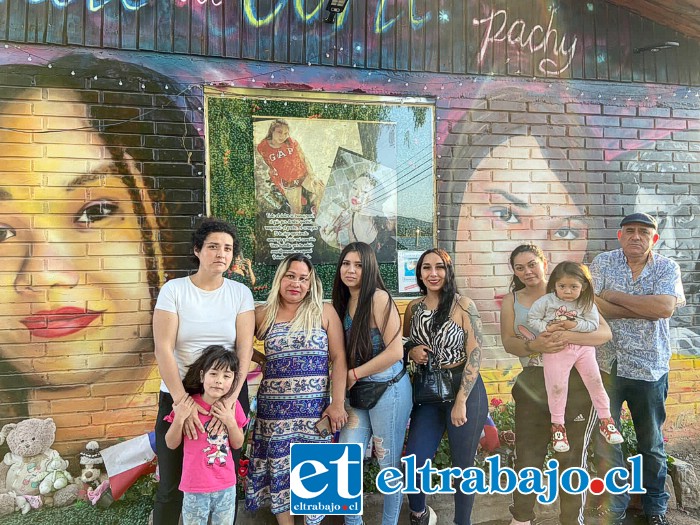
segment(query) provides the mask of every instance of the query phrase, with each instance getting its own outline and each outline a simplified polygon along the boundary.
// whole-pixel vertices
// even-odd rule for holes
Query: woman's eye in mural
[[[495,207],[491,207],[490,210],[491,214],[506,223],[513,224],[520,224],[521,222],[520,218],[515,214],[511,211],[510,207],[500,206]]]
[[[100,221],[113,215],[119,210],[119,206],[113,202],[102,200],[100,201],[94,201],[84,206],[78,213],[74,222],[80,226],[86,227],[95,222]]]
[[[559,229],[554,233],[553,238],[560,240],[573,240],[578,239],[581,235],[577,230],[568,227],[564,227]]]
[[[10,239],[11,238],[16,236],[16,231],[7,225],[4,224],[0,224],[0,242],[2,242]]]

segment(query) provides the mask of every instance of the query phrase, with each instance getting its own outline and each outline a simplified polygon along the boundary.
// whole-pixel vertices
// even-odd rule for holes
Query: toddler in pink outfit
[[[600,421],[599,430],[609,444],[620,444],[624,440],[616,427],[611,416],[609,398],[604,388],[596,359],[594,347],[570,344],[561,352],[543,354],[544,373],[549,409],[551,414],[553,447],[556,452],[565,452],[570,450],[564,424],[569,375],[572,367],[576,367],[588,391]],[[528,316],[528,324],[535,333],[569,330],[581,332],[594,332],[599,327],[599,314],[594,302],[594,291],[589,270],[584,264],[566,261],[558,264],[552,273],[547,285],[547,294],[533,303]]]

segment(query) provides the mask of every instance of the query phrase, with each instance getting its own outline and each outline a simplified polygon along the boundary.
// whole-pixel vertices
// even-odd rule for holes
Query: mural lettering
[[[565,62],[562,66],[561,61],[548,58],[543,58],[538,65],[539,71],[545,74],[559,74],[567,70],[571,64],[576,51],[577,39],[575,35],[571,38],[571,44],[566,48],[567,35],[563,34],[559,42],[558,30],[552,28],[555,11],[552,11],[546,30],[540,25],[534,25],[528,33],[525,21],[518,19],[508,25],[508,14],[506,10],[492,11],[490,15],[485,18],[472,20],[475,27],[483,24],[486,28],[481,45],[478,59],[481,64],[491,43],[507,41],[511,46],[517,46],[532,53],[541,50],[547,52],[551,51],[556,57],[562,57]]]
[[[244,5],[244,11],[246,20],[254,27],[262,27],[272,22],[286,4],[287,0],[283,0],[277,4],[272,12],[262,18],[259,18],[253,0],[245,0]]]
[[[126,11],[137,11],[148,4],[148,0],[118,0]],[[91,12],[98,12],[113,0],[85,0],[87,8]],[[64,8],[73,3],[72,0],[50,0],[52,5],[57,8]],[[31,5],[42,4],[48,0],[27,0],[27,3]],[[213,4],[219,6],[222,0],[219,0],[219,4]]]
[[[244,22],[255,28],[263,27],[272,24],[279,14],[288,4],[290,0],[277,0],[269,12],[263,13],[258,12],[258,3],[254,0],[243,0]],[[386,0],[378,0],[373,25],[376,34],[384,33],[392,28],[401,16],[407,16],[402,11],[392,16],[387,13]],[[149,0],[85,0],[86,6],[90,12],[98,12],[111,2],[119,2],[126,11],[137,11],[149,5]],[[303,0],[293,0],[293,4],[295,16],[305,23],[310,23],[320,18],[322,14],[323,0],[319,0],[313,8],[305,7]],[[413,30],[419,29],[432,18],[431,12],[427,12],[421,16],[416,11],[416,0],[408,0],[407,11]],[[209,4],[215,7],[220,7],[224,4],[224,0],[174,0],[175,5],[182,7],[190,3],[200,5]],[[75,0],[26,0],[29,5],[42,4],[48,1],[55,7],[61,9],[75,2]],[[345,26],[352,3],[336,17],[336,27],[341,28]],[[0,4],[5,1],[0,0]]]
[[[304,2],[301,0],[295,0],[295,10],[301,19],[306,22],[314,19],[318,14],[322,6],[322,0],[320,0],[315,8],[309,13],[306,12],[304,8]]]

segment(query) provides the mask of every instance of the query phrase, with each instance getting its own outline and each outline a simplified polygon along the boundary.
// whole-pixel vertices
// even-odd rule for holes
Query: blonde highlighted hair
[[[304,332],[307,342],[314,330],[322,326],[323,298],[323,291],[321,282],[316,273],[313,265],[308,257],[298,253],[287,256],[279,265],[276,271],[267,300],[263,308],[264,316],[256,334],[257,339],[263,340],[276,320],[280,305],[280,292],[282,280],[293,262],[303,262],[309,270],[309,289],[293,319],[288,333]]]

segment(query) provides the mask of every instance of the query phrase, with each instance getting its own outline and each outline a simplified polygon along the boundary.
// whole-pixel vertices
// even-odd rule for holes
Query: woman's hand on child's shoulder
[[[222,401],[217,401],[212,405],[211,410],[211,415],[216,418],[224,425],[228,428],[233,428],[237,427],[237,423],[235,417],[235,403],[230,407]]]
[[[181,424],[190,416],[194,402],[191,396],[187,395],[181,400],[179,404],[173,405],[174,417],[174,421],[175,421]]]

